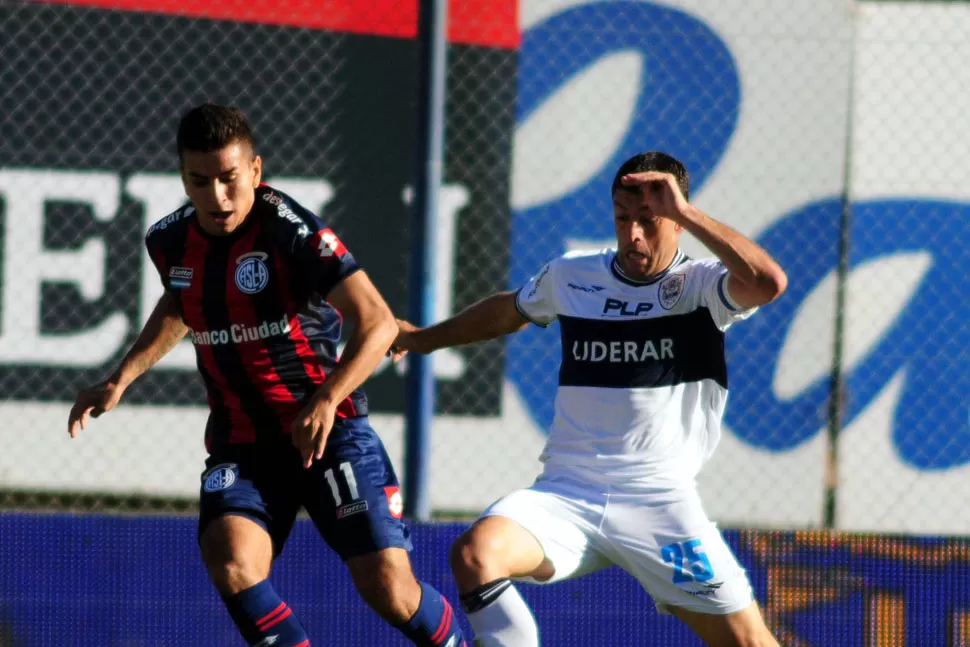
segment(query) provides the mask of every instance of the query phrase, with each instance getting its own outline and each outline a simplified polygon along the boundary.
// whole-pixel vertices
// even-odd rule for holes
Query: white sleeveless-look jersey
[[[548,472],[561,468],[595,474],[598,481],[633,490],[662,490],[692,487],[698,472],[718,443],[728,387],[723,332],[734,322],[750,316],[755,309],[744,310],[731,300],[726,287],[727,270],[718,259],[690,260],[679,250],[667,270],[645,282],[632,281],[618,267],[613,248],[595,252],[569,253],[549,263],[520,289],[515,300],[520,313],[542,327],[558,319],[561,331],[562,357],[553,423],[542,458]]]

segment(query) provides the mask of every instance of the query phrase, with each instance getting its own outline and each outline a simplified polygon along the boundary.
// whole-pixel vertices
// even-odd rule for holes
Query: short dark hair
[[[651,171],[667,172],[673,175],[685,199],[689,199],[689,175],[685,166],[677,159],[664,153],[656,151],[650,151],[633,156],[621,165],[614,178],[610,194],[615,196],[616,190],[627,187],[621,183],[621,178],[627,174]]]
[[[211,103],[205,103],[191,109],[182,116],[177,130],[177,151],[180,162],[186,150],[206,153],[221,149],[235,142],[247,143],[255,151],[255,143],[249,123],[244,113],[239,108]]]

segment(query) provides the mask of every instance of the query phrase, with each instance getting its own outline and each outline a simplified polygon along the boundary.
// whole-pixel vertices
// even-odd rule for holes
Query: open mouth
[[[232,211],[214,211],[209,214],[212,218],[214,220],[219,223],[225,223],[232,215]]]

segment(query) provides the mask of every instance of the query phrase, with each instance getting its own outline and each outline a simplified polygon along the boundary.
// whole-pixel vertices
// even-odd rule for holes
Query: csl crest
[[[659,286],[659,301],[661,305],[665,310],[669,310],[677,304],[683,294],[686,276],[684,273],[675,273],[663,279]]]
[[[236,472],[238,465],[231,463],[227,463],[218,465],[210,469],[207,473],[203,475],[203,488],[205,492],[216,492],[230,488],[236,482]]]
[[[255,294],[264,289],[269,284],[269,271],[265,262],[268,256],[265,252],[252,252],[241,256],[237,260],[237,266],[234,277],[237,288],[245,294]]]

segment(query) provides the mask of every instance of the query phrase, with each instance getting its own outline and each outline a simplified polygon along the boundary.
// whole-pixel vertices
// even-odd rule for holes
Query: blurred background
[[[812,647],[970,646],[970,306],[970,39],[970,5],[960,1],[740,0],[451,0],[447,4],[443,174],[434,226],[434,319],[444,318],[493,291],[517,287],[549,260],[569,250],[611,245],[610,181],[619,163],[639,151],[662,150],[684,160],[692,177],[692,202],[766,246],[790,275],[787,294],[727,334],[731,393],[720,447],[698,480],[703,498],[751,575],[759,601],[782,644]],[[206,408],[191,346],[185,341],[128,392],[122,406],[69,442],[65,422],[76,390],[106,377],[133,341],[162,290],[141,241],[148,227],[184,202],[174,148],[175,126],[184,110],[206,100],[235,104],[251,117],[268,181],[320,214],[361,262],[398,315],[408,314],[411,211],[421,148],[423,62],[418,17],[433,3],[425,0],[201,0],[189,6],[166,0],[0,1],[0,644],[123,647],[242,644],[205,576],[194,540]],[[429,466],[404,494],[428,502],[414,514],[417,572],[456,596],[446,562],[448,544],[489,502],[534,480],[556,389],[559,347],[557,331],[532,328],[504,341],[439,352],[431,360],[436,398],[427,442],[412,444]],[[635,581],[615,569],[549,589],[525,587],[547,645],[698,645],[675,621],[660,617]],[[347,576],[307,522],[299,522],[273,577],[318,644],[379,646],[405,644],[357,599]],[[406,471],[406,365],[383,364],[367,384],[373,420],[402,476]],[[682,247],[694,257],[708,252],[686,236]]]

